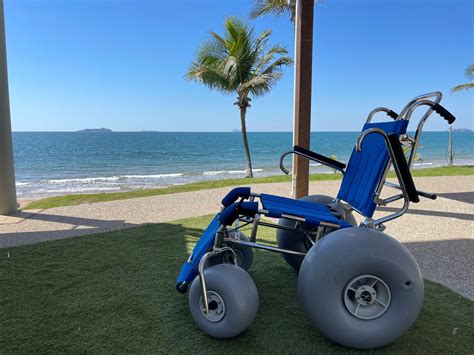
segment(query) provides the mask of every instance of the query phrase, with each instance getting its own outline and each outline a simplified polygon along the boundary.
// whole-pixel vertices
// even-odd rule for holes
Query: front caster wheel
[[[234,254],[237,260],[236,265],[243,269],[247,271],[253,263],[253,249],[250,247],[237,244],[232,244],[228,245],[234,250],[232,251],[224,251],[216,255],[209,258],[207,262],[207,266],[211,266],[219,264],[235,264],[234,259]],[[244,241],[249,241],[245,234],[237,230],[235,237],[238,239]]]
[[[352,348],[369,349],[380,347],[390,343],[402,336],[415,321],[423,305],[424,289],[422,276],[416,261],[406,248],[393,238],[381,232],[365,228],[347,228],[330,233],[313,246],[304,259],[299,273],[298,290],[303,307],[311,322],[324,336],[338,344]]]
[[[231,264],[220,264],[209,268],[204,271],[208,300],[209,312],[205,313],[201,292],[201,287],[199,277],[195,279],[191,286],[189,296],[189,305],[192,316],[195,322],[199,328],[210,336],[221,339],[234,337],[241,333],[253,323],[257,313],[259,301],[258,292],[254,282],[248,273],[241,268]]]

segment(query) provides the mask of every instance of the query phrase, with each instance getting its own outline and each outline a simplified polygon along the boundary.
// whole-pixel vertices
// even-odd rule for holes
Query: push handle
[[[454,115],[453,115],[446,109],[442,106],[439,104],[437,103],[432,106],[433,110],[437,113],[442,117],[450,124],[454,123],[456,119]]]
[[[399,114],[395,112],[392,110],[388,110],[390,111],[386,112],[387,115],[393,119],[396,120],[399,115],[397,115]]]

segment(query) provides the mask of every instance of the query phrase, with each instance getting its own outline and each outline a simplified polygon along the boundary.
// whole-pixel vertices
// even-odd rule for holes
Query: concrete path
[[[386,232],[405,244],[417,259],[425,277],[443,284],[474,300],[474,176],[463,177],[441,177],[415,178],[417,189],[439,193],[439,198],[434,201],[423,199],[419,204],[412,204],[407,214],[400,218],[388,223]],[[133,199],[55,208],[41,211],[25,211],[11,217],[0,219],[0,248],[9,248],[14,246],[101,232],[136,226],[147,223],[158,223],[215,213],[219,210],[219,201],[231,188],[215,189]],[[311,182],[310,194],[324,194],[334,196],[339,188],[339,181]],[[290,186],[287,182],[273,184],[259,184],[252,186],[254,191],[277,194],[287,196],[290,192]],[[395,210],[394,205],[383,210],[391,212]],[[388,193],[394,190],[386,189]]]

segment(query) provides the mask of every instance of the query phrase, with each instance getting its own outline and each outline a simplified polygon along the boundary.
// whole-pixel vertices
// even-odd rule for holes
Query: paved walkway
[[[412,204],[407,214],[396,220],[388,223],[386,232],[405,244],[417,259],[425,277],[443,284],[474,300],[474,176],[463,177],[443,177],[415,178],[417,189],[439,193],[439,198],[435,201],[423,199],[419,204]],[[14,246],[101,232],[136,226],[146,223],[158,223],[215,213],[219,210],[219,201],[230,188],[215,189],[133,199],[55,208],[41,211],[23,211],[12,217],[0,219],[0,248],[8,248]],[[339,181],[311,182],[310,194],[320,194],[335,195],[339,186]],[[287,182],[286,183],[260,184],[253,186],[254,191],[288,195],[291,187]],[[386,211],[395,211],[394,206],[386,209]]]

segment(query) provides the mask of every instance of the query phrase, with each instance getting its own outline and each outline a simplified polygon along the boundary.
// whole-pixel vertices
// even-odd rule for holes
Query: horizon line
[[[107,134],[114,133],[242,133],[239,131],[176,131],[144,130],[128,131],[114,130],[106,132],[84,132],[81,130],[77,131],[47,131],[49,130],[41,131],[30,131],[16,130],[11,133],[84,133],[88,134],[95,133]],[[362,132],[359,130],[322,130],[318,131],[310,131],[310,133],[341,133],[348,132],[346,133]],[[247,133],[293,133],[293,131],[265,131],[247,131]],[[423,132],[445,132],[450,130],[445,128],[444,130],[426,130]],[[474,131],[470,128],[453,128],[454,131],[465,130]],[[414,130],[410,130],[410,132],[414,132]]]

